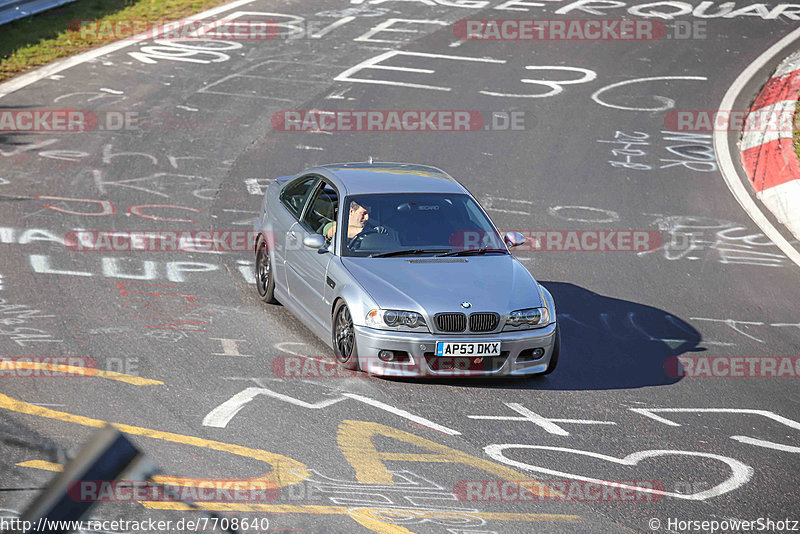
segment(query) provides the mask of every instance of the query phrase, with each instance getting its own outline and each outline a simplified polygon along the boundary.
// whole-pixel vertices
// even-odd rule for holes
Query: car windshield
[[[468,194],[413,193],[397,194],[376,194],[349,196],[343,205],[347,210],[344,214],[344,221],[348,221],[348,232],[341,232],[343,256],[359,256],[390,257],[408,255],[444,254],[474,250],[484,253],[507,252],[503,241],[483,211]]]

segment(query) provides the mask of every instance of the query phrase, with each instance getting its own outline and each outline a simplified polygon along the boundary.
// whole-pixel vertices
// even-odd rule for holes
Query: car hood
[[[488,255],[481,257],[451,258],[419,257],[384,258],[352,257],[342,258],[342,263],[358,282],[383,309],[399,309],[426,313],[431,316],[436,313],[450,311],[462,311],[469,312],[488,311],[504,314],[517,309],[544,306],[537,283],[527,269],[510,255]],[[467,309],[462,308],[461,302],[468,302],[472,305]]]

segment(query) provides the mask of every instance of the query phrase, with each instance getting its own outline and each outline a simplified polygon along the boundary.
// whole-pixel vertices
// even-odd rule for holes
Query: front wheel
[[[356,341],[352,317],[347,306],[344,301],[340,301],[334,309],[333,320],[332,337],[334,352],[338,362],[345,368],[349,370],[358,370],[358,363]]]
[[[256,282],[256,286],[260,299],[267,303],[275,304],[277,301],[274,296],[274,291],[275,285],[274,278],[269,251],[265,240],[261,239],[257,249],[255,265]]]
[[[550,360],[548,366],[542,375],[547,375],[553,372],[556,368],[559,359],[561,347],[561,340],[559,324],[558,326],[557,324],[555,334],[555,340]]]

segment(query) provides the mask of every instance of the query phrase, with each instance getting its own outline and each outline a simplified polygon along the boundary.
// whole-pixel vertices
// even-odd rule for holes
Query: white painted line
[[[594,452],[561,447],[520,444],[491,444],[484,448],[485,453],[493,459],[504,464],[521,469],[569,479],[578,480],[636,491],[672,497],[687,500],[697,500],[701,501],[724,494],[739,488],[748,482],[754,474],[753,468],[739,461],[729,457],[703,452],[672,450],[649,450],[634,452],[622,458],[614,457]],[[505,449],[525,449],[558,451],[590,457],[629,467],[635,466],[643,460],[656,457],[669,456],[682,456],[713,459],[726,464],[731,469],[731,475],[724,481],[708,490],[690,494],[683,494],[644,487],[627,485],[612,481],[587,477],[565,472],[545,468],[506,458],[503,453]]]
[[[482,416],[468,415],[468,418],[475,419],[509,420],[518,421],[525,421],[530,422],[540,427],[550,434],[561,436],[569,436],[569,432],[563,429],[549,420],[517,403],[503,403],[509,408],[521,414],[521,417],[511,416]]]
[[[202,421],[202,425],[217,428],[225,428],[232,418],[248,403],[258,396],[263,394],[300,407],[308,409],[322,409],[342,401],[346,399],[341,397],[337,398],[324,400],[316,403],[308,403],[273,391],[266,388],[249,387],[238,393],[208,413]]]
[[[674,426],[676,427],[681,426],[680,424],[657,415],[653,414],[650,409],[634,408],[629,408],[629,410],[640,414],[662,423],[668,426]]]
[[[745,436],[740,436],[731,436],[731,439],[743,443],[762,447],[785,452],[800,453],[800,447],[792,446],[758,439]]]
[[[409,412],[367,397],[352,393],[342,393],[343,396],[359,401],[372,406],[389,412],[443,433],[454,436],[461,435],[460,432],[438,424],[419,416],[417,416]]]
[[[517,199],[504,197],[490,196],[484,197],[490,201],[498,200],[504,202],[514,202],[526,204],[531,205],[536,204],[532,201],[521,199]]]
[[[307,343],[297,342],[281,342],[274,345],[277,350],[286,352],[293,355],[299,356],[308,357],[301,353],[286,347],[291,346],[304,346],[308,347]],[[309,357],[313,359],[315,358]]]
[[[383,65],[378,64],[385,60],[397,56],[406,56],[439,59],[450,59],[462,61],[469,61],[501,64],[505,64],[507,60],[500,60],[489,58],[479,58],[426,53],[394,50],[390,50],[366,60],[345,70],[335,77],[334,81],[346,82],[369,83],[375,84],[443,91],[451,91],[451,87],[437,86],[388,80],[355,78],[351,76],[359,71],[368,69],[379,70],[390,70],[403,72],[434,73],[436,70]]]
[[[329,25],[329,26],[317,32],[310,35],[311,38],[317,39],[322,37],[337,28],[355,19],[355,16],[346,16]]]
[[[515,210],[509,210],[488,206],[484,206],[485,208],[486,209],[495,211],[503,213],[507,213],[521,215],[530,215],[530,213],[528,212],[519,211]]]
[[[238,393],[228,400],[214,409],[205,416],[202,422],[202,426],[207,426],[219,428],[225,428],[232,418],[249,402],[259,394],[259,388],[248,388]]]
[[[362,35],[353,39],[353,41],[360,42],[382,43],[397,44],[402,44],[406,40],[397,40],[373,39],[372,37],[379,33],[391,32],[400,33],[413,33],[415,34],[422,33],[416,30],[405,28],[391,28],[397,22],[424,24],[448,25],[445,21],[429,20],[391,18],[378,24]]]
[[[656,98],[664,105],[655,108],[639,107],[631,107],[611,104],[601,100],[599,96],[607,91],[628,85],[655,81],[676,80],[686,80],[705,81],[709,78],[702,76],[658,76],[654,77],[639,78],[610,84],[599,89],[591,95],[591,99],[598,104],[609,108],[630,111],[666,111],[674,106],[674,100],[660,96]],[[563,84],[565,82],[558,82]]]
[[[52,63],[16,77],[7,82],[0,84],[0,98],[23,88],[44,78],[50,77],[62,71],[118,50],[124,49],[132,44],[140,42],[146,38],[153,40],[157,35],[148,36],[144,33],[139,35],[79,54],[64,60]],[[251,3],[256,0],[236,0],[236,1],[184,18],[182,22],[208,18],[243,5]]]
[[[772,411],[753,409],[719,408],[629,408],[629,410],[662,422],[670,426],[680,426],[682,425],[653,414],[652,412],[673,413],[717,413],[740,414],[760,415],[794,429],[800,430],[800,422],[795,421],[776,414]]]
[[[567,419],[563,418],[557,419],[546,418],[526,408],[518,403],[504,403],[506,406],[522,415],[520,416],[498,416],[476,415],[468,415],[467,417],[471,419],[506,421],[523,421],[535,424],[547,432],[551,434],[562,436],[570,436],[568,432],[554,423],[571,424],[596,424],[617,425],[612,421],[604,421],[577,419]]]
[[[426,73],[434,73],[436,70],[428,69],[424,69],[409,67],[392,66],[382,65],[374,65],[369,68],[380,70],[387,70],[403,72]]]
[[[720,173],[733,196],[744,210],[767,237],[773,241],[790,260],[800,267],[800,252],[792,246],[789,242],[772,224],[758,207],[749,192],[745,187],[736,170],[727,140],[728,131],[715,129],[713,136],[713,144],[719,167]],[[719,113],[724,113],[733,109],[736,98],[750,79],[755,76],[759,69],[773,59],[784,47],[800,38],[800,27],[777,42],[754,61],[740,74],[728,90],[722,100],[719,109]]]
[[[607,425],[616,425],[617,423],[613,421],[600,421],[596,420],[574,419],[570,419],[552,418],[547,420],[555,423],[576,424],[584,424]]]
[[[324,98],[327,99],[344,99],[347,97],[343,96],[349,91],[349,88],[345,88],[333,92],[329,95]]]
[[[713,341],[703,340],[699,342],[698,346],[708,345],[709,346],[735,346],[735,343],[723,342]]]
[[[251,357],[252,355],[241,354],[238,349],[238,342],[243,342],[247,340],[242,339],[220,338],[213,338],[212,336],[211,340],[215,340],[220,341],[222,348],[223,352],[219,353],[212,353],[212,355],[221,356]]]

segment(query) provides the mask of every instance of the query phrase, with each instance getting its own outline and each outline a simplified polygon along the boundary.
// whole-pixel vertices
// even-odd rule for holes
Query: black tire
[[[556,369],[558,362],[560,354],[561,346],[561,342],[560,329],[558,324],[556,327],[556,337],[551,357],[548,366],[542,375],[547,375],[551,373]]]
[[[255,264],[256,287],[260,299],[264,302],[277,305],[277,301],[274,296],[274,290],[275,286],[274,275],[271,265],[271,260],[266,241],[263,238],[258,241]]]
[[[358,364],[356,340],[353,325],[352,317],[347,306],[344,301],[339,301],[336,306],[333,313],[332,336],[332,343],[337,361],[346,369],[351,370],[358,370],[359,366]]]

